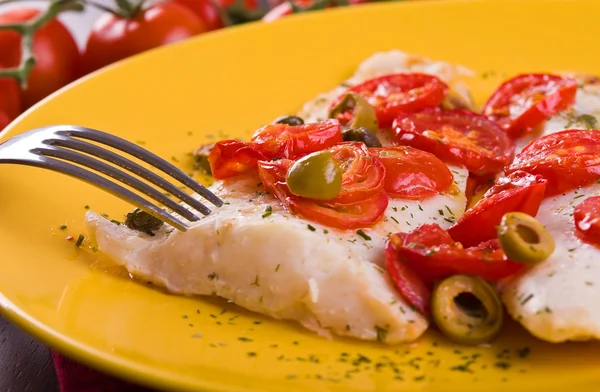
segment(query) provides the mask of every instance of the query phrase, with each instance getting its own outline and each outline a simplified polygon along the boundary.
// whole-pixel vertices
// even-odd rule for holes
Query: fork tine
[[[187,225],[175,217],[136,194],[125,188],[103,177],[75,165],[52,158],[39,156],[34,159],[29,159],[13,160],[14,163],[21,163],[32,166],[48,169],[72,176],[104,190],[114,195],[135,206],[181,231],[187,231]]]
[[[96,145],[79,140],[70,138],[61,138],[49,141],[52,145],[56,145],[84,152],[95,156],[117,165],[141,177],[165,190],[184,202],[204,215],[208,215],[211,211],[199,201],[156,174],[146,169],[140,165],[128,159],[113,152]]]
[[[189,210],[183,206],[175,202],[154,188],[132,176],[114,167],[103,162],[78,152],[58,147],[58,148],[48,146],[48,148],[39,147],[31,150],[33,154],[48,156],[66,160],[85,166],[114,178],[140,191],[162,204],[173,210],[190,221],[197,221],[199,218]]]
[[[108,133],[83,127],[73,126],[69,126],[68,130],[58,130],[56,134],[63,134],[86,139],[102,143],[119,150],[130,154],[161,170],[179,181],[209,201],[217,207],[221,207],[224,202],[206,188],[194,180],[178,168],[151,152],[135,144]]]

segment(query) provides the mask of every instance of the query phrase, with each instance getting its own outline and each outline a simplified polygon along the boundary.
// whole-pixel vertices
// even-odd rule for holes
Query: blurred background
[[[0,0],[0,131],[24,111],[50,94],[78,78],[105,66],[138,53],[233,25],[255,21],[270,23],[293,13],[310,12],[327,8],[356,5],[374,0],[155,0]]]

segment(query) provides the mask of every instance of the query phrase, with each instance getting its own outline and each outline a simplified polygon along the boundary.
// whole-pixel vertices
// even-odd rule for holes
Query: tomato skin
[[[385,175],[385,168],[378,162],[371,160],[370,166],[363,162],[358,165],[340,165],[345,168],[342,177],[343,189],[339,196],[334,199],[326,201],[319,201],[296,196],[291,193],[286,182],[286,175],[294,160],[281,159],[274,161],[258,161],[258,172],[262,182],[279,199],[286,209],[297,215],[324,225],[340,229],[356,229],[370,227],[377,223],[384,215],[389,201],[387,194],[382,189],[382,181]],[[371,175],[366,175],[373,166],[382,171],[379,182],[374,182]],[[352,149],[359,148],[346,146],[345,149]],[[334,152],[334,158],[340,156]],[[330,150],[337,149],[337,145]]]
[[[532,175],[522,171],[515,171],[508,176],[500,179],[487,191],[479,202],[469,209],[465,213],[448,231],[453,240],[461,243],[465,246],[474,246],[497,237],[496,226],[499,225],[504,214],[510,212],[522,212],[535,217],[543,200],[547,181],[543,177]]]
[[[21,110],[21,94],[18,82],[12,78],[0,78],[0,113],[4,113],[4,120],[0,120],[0,130],[4,128],[10,122],[20,114]]]
[[[532,174],[540,175],[548,181],[545,194],[547,196],[559,194],[593,182],[600,178],[600,130],[567,130],[543,136],[531,142],[517,155],[513,163],[504,170],[508,174],[518,170],[522,170]]]
[[[584,241],[600,247],[600,196],[591,196],[586,199],[575,207],[574,214],[575,234]]]
[[[305,124],[297,126],[291,126],[284,124],[270,124],[256,131],[252,137],[251,141],[256,149],[266,157],[271,159],[278,158],[286,158],[290,159],[328,148],[342,142],[343,140],[341,129],[338,120],[327,120],[322,122],[313,124]]]
[[[428,316],[430,312],[430,301],[431,293],[429,289],[422,280],[412,269],[407,263],[401,261],[392,241],[388,240],[386,244],[385,252],[386,258],[386,269],[392,280],[399,291],[406,300],[424,315]]]
[[[449,87],[438,78],[432,75],[417,73],[409,74],[392,74],[371,79],[350,88],[346,91],[360,94],[374,107],[379,123],[379,128],[387,128],[391,126],[396,116],[404,112],[415,112],[425,109],[439,106],[445,97]],[[344,125],[351,119],[351,111],[340,114],[339,119]],[[332,103],[331,108],[335,107],[346,93],[344,93]]]
[[[43,98],[76,79],[80,58],[80,54],[76,43],[67,28],[58,19],[53,19],[41,28],[34,34],[33,53],[37,61],[28,78],[27,87],[21,92],[21,98],[23,109],[28,108]],[[7,67],[16,67],[20,64],[21,50],[21,39],[19,34],[14,31],[2,30],[0,34],[0,63]],[[18,9],[10,10],[0,14],[0,24],[25,22],[34,19],[41,11],[31,8],[20,8]],[[9,117],[13,117],[14,113],[7,113]]]
[[[460,243],[453,241],[449,234],[436,224],[424,224],[411,233],[400,233],[394,234],[397,238],[393,240],[400,259],[409,265],[425,283],[432,284],[436,281],[457,274],[465,274],[478,276],[486,280],[498,280],[516,273],[523,267],[522,263],[513,262],[506,257],[499,244],[498,240],[491,240],[472,247],[464,248]]]
[[[433,154],[442,160],[465,166],[470,172],[479,176],[500,171],[506,164],[510,163],[514,155],[515,144],[497,125],[483,116],[466,110],[456,109],[449,110],[443,109],[427,109],[417,113],[407,113],[399,115],[394,121],[395,143],[411,146]]]
[[[141,12],[132,19],[123,18],[110,13],[103,14],[94,24],[87,41],[83,55],[83,71],[88,73],[125,58],[150,49],[176,42],[207,31],[207,26],[190,10],[182,5],[172,2],[163,2],[155,5]]]
[[[386,173],[383,187],[390,197],[414,200],[421,200],[438,194],[445,191],[453,185],[454,178],[448,167],[434,155],[414,148],[403,146],[372,148],[368,151],[386,167]]]
[[[225,27],[225,24],[221,16],[217,5],[212,0],[173,0],[173,1],[186,7],[189,9],[205,24],[207,31],[213,31]]]
[[[521,74],[503,83],[492,95],[483,107],[482,113],[492,120],[496,122],[513,138],[517,138],[541,125],[547,118],[569,107],[574,103],[577,89],[577,82],[573,79],[547,74]]]
[[[213,176],[217,179],[225,179],[252,170],[256,168],[259,160],[266,158],[246,143],[235,140],[226,140],[216,143],[208,158]]]

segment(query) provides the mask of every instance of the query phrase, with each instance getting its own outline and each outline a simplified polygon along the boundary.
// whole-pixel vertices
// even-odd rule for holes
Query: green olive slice
[[[298,196],[319,200],[329,200],[338,196],[341,190],[342,182],[342,172],[330,151],[324,150],[307,155],[295,162],[289,169],[286,176],[286,181],[289,188],[292,193]]]
[[[498,228],[498,237],[501,247],[509,259],[516,261],[526,263],[537,263],[545,260],[555,251],[555,242],[552,236],[539,221],[527,214],[519,212],[511,212],[504,215]]]
[[[372,132],[364,128],[351,128],[345,129],[342,133],[343,141],[353,141],[362,142],[368,147],[382,147],[381,143],[377,136]]]
[[[435,287],[432,297],[432,313],[433,319],[441,332],[451,340],[462,344],[475,345],[489,342],[497,336],[501,328],[503,320],[503,311],[502,304],[494,288],[489,285],[486,281],[478,277],[466,275],[454,275],[442,281]]]
[[[364,128],[371,131],[376,131],[378,128],[378,120],[374,109],[366,100],[366,99],[359,94],[352,92],[347,92],[337,105],[330,110],[329,115],[330,118],[334,118],[343,113],[349,110],[353,110],[353,116],[351,121],[347,125],[351,128]]]

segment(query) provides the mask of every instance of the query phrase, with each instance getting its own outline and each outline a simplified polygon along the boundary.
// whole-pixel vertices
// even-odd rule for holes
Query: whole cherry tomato
[[[225,26],[219,7],[214,1],[210,0],[174,0],[174,2],[183,5],[191,10],[206,25],[208,31],[219,29]]]
[[[22,102],[23,108],[27,108],[56,90],[76,79],[78,63],[80,59],[79,51],[73,38],[65,26],[55,18],[46,24],[34,34],[33,52],[37,61],[28,79],[27,86],[22,92]],[[21,57],[21,37],[16,31],[2,30],[0,34],[0,63],[7,67],[15,67],[19,65]],[[36,17],[41,11],[30,8],[19,8],[0,14],[0,24],[28,22]],[[12,113],[6,113],[11,117]]]
[[[20,90],[17,80],[10,78],[0,78],[0,111],[2,119],[0,119],[0,130],[4,128],[11,121],[21,113],[21,101]],[[2,68],[1,64],[0,68]]]
[[[83,55],[83,69],[86,74],[114,62],[147,50],[179,41],[209,30],[207,26],[189,9],[182,5],[172,2],[163,2],[139,11],[128,17],[119,16],[113,13],[107,12],[96,21],[88,38]]]
[[[575,207],[574,212],[574,216],[575,232],[578,237],[585,241],[597,246],[600,246],[600,196],[591,196],[586,199]]]

